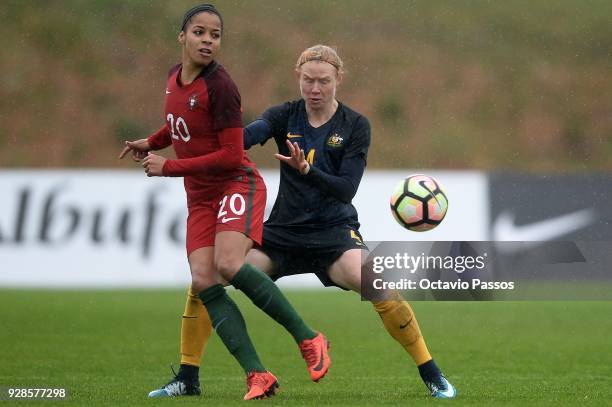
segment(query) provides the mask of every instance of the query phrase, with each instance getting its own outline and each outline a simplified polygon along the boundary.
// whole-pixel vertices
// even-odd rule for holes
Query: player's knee
[[[353,270],[347,269],[337,269],[330,272],[329,276],[334,283],[358,293],[362,292],[361,291],[361,277],[359,273]]]
[[[212,270],[208,270],[202,265],[191,265],[191,289],[193,293],[198,293],[215,284],[216,284],[216,281],[212,275]]]
[[[195,291],[200,292],[208,288],[208,286],[205,279],[198,276],[193,276],[192,274],[192,287],[193,287]]]
[[[225,280],[230,281],[238,272],[244,263],[243,263],[242,259],[236,259],[229,257],[221,256],[215,260],[215,267],[217,271]]]
[[[276,272],[276,266],[273,262],[269,256],[260,250],[256,249],[250,249],[246,257],[246,263],[248,263],[269,276],[273,276]]]

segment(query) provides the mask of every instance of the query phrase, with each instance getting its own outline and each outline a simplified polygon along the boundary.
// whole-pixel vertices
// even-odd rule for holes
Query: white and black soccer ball
[[[448,205],[448,200],[442,185],[432,177],[422,174],[416,174],[408,177],[398,183],[391,197],[390,203],[391,211],[394,217],[399,224],[409,230],[421,232],[431,230],[441,223],[447,213]]]

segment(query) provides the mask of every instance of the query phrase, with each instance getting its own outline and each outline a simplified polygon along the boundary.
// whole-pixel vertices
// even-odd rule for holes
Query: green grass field
[[[39,291],[1,290],[0,295],[0,387],[65,387],[70,393],[69,401],[19,401],[16,405],[152,405],[241,405],[245,387],[243,372],[214,335],[205,354],[201,377],[204,394],[201,398],[149,400],[146,393],[170,378],[169,363],[177,364],[180,320],[184,299],[183,291]],[[418,302],[413,305],[433,355],[460,392],[456,405],[612,405],[612,318],[612,302]],[[320,384],[311,383],[297,348],[288,335],[238,293],[232,292],[244,313],[253,339],[266,366],[280,379],[281,391],[275,398],[260,402],[272,405],[402,405],[449,403],[430,399],[411,361],[401,348],[386,334],[376,313],[353,294],[331,290],[288,292],[288,296],[307,321],[327,334],[332,343],[332,369]]]

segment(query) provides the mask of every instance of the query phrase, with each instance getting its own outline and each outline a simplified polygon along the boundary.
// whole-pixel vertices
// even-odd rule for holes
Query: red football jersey
[[[167,160],[162,173],[167,176],[183,176],[189,206],[204,201],[209,201],[216,198],[219,192],[223,191],[228,181],[247,180],[247,172],[259,177],[254,164],[249,160],[243,146],[241,99],[237,87],[222,65],[214,62],[203,69],[201,73],[191,84],[183,85],[180,80],[181,65],[177,65],[169,73],[166,90],[165,114],[166,125],[148,139],[153,150],[164,148],[172,144],[177,156],[178,160]]]

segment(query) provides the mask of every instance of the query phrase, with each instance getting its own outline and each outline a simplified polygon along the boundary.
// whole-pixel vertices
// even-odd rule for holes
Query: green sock
[[[239,363],[247,374],[252,371],[264,372],[266,370],[260,360],[248,335],[244,319],[240,311],[234,302],[227,294],[223,286],[218,284],[204,290],[199,293],[200,298],[206,307],[214,328],[226,347]]]
[[[245,293],[255,305],[279,323],[294,337],[295,341],[299,343],[305,339],[312,339],[318,334],[308,327],[276,285],[266,274],[249,264],[244,264],[235,276],[230,283],[235,287]]]

